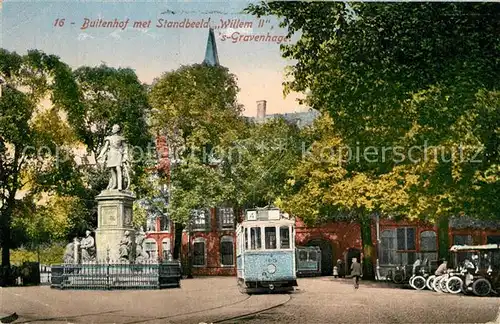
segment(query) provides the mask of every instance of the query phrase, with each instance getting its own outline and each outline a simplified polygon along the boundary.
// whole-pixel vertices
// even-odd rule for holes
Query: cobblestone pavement
[[[0,315],[15,312],[21,317],[14,323],[167,323],[182,324],[186,323],[215,322],[275,307],[251,317],[230,320],[223,323],[482,323],[494,321],[500,306],[500,298],[483,298],[392,288],[385,285],[362,282],[359,290],[354,290],[349,281],[320,278],[300,279],[298,290],[291,294],[269,294],[248,296],[240,293],[236,286],[236,278],[212,278],[183,279],[182,288],[157,291],[64,291],[54,290],[47,287],[25,287],[0,289]]]
[[[361,282],[359,290],[355,290],[352,286],[351,281],[328,278],[300,279],[297,293],[293,295],[291,300],[283,306],[247,319],[244,323],[391,323],[478,323],[495,322],[500,305],[500,298],[482,298],[470,296],[443,294],[429,291],[418,291],[410,289],[393,288],[386,284],[380,283],[373,284]]]

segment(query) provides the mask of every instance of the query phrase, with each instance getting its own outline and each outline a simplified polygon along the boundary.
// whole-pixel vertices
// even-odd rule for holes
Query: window
[[[233,208],[229,208],[223,207],[225,208],[217,208],[217,216],[220,228],[223,229],[234,229],[234,215]]]
[[[251,240],[251,248],[252,250],[257,249],[261,249],[261,228],[259,227],[253,227],[250,232]]]
[[[170,239],[166,238],[165,237],[162,241],[162,249],[163,259],[166,260],[171,260],[172,256],[170,248]]]
[[[248,238],[248,228],[245,228],[244,235],[244,246],[245,250],[250,249],[250,240]]]
[[[407,227],[401,227],[403,228],[391,229],[382,231],[381,236],[381,251],[379,259],[381,265],[389,265],[410,264],[414,262],[415,258],[415,252],[405,252],[408,251],[413,251],[416,249],[415,228]]]
[[[164,215],[160,216],[160,231],[168,232],[170,229],[170,222],[168,217],[165,213]]]
[[[145,251],[149,256],[149,258],[154,260],[158,258],[158,253],[156,240],[149,238],[144,241],[144,247]]]
[[[299,261],[307,261],[308,257],[308,255],[306,251],[300,250],[299,253]]]
[[[290,247],[290,234],[289,227],[283,226],[281,227],[280,228],[280,248],[283,249],[289,249]]]
[[[430,261],[437,260],[438,257],[437,252],[437,237],[436,232],[432,231],[425,231],[420,233],[420,246],[421,256],[422,260],[426,260],[426,259]]]
[[[495,235],[491,236],[487,236],[487,244],[500,244],[500,236],[498,235]]]
[[[193,266],[198,266],[198,267],[207,265],[206,264],[205,245],[205,240],[202,238],[197,238],[194,240],[193,247]]]
[[[433,231],[425,231],[420,234],[420,251],[423,252],[433,252],[437,251],[437,236],[435,232]]]
[[[268,249],[274,249],[278,248],[276,246],[277,241],[276,240],[276,227],[265,227],[265,248]]]
[[[147,218],[146,231],[149,232],[155,232],[156,230],[156,217],[152,216],[154,215],[149,214]]]
[[[194,210],[192,215],[193,219],[192,218],[193,226],[193,230],[204,230],[208,229],[209,225],[209,221],[210,213],[208,209],[200,209],[198,210]]]
[[[394,230],[384,230],[381,234],[381,254],[379,260],[381,264],[397,264],[396,257],[397,244],[396,231]]]
[[[313,262],[317,261],[317,252],[315,251],[310,251],[309,254],[309,261],[313,261]]]
[[[233,243],[233,238],[229,236],[225,236],[221,238],[220,252],[221,260],[221,265],[224,266],[234,266],[234,262]]]
[[[416,250],[415,241],[415,228],[405,227],[401,228],[397,228],[397,250],[400,251],[407,251]]]
[[[453,240],[453,244],[456,245],[472,245],[472,236],[470,235],[454,235]]]

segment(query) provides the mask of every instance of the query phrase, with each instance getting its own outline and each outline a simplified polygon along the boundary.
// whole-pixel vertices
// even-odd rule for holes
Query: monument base
[[[132,224],[132,219],[133,203],[135,199],[135,195],[131,192],[127,191],[110,190],[106,190],[97,196],[98,206],[98,227],[96,231],[96,247],[97,253],[96,257],[100,262],[108,260],[116,262],[120,261],[120,246],[126,246],[129,252],[128,259],[133,260],[135,252],[135,231]],[[128,234],[128,245],[123,245],[121,240],[124,240],[126,231]]]

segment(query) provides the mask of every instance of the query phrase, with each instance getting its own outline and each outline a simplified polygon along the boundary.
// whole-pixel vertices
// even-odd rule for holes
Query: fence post
[[[110,275],[109,271],[110,263],[109,253],[110,249],[108,246],[107,250],[106,265],[106,287],[109,291],[110,289]]]

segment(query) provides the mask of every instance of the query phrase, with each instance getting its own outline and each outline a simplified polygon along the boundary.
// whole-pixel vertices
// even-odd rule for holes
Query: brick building
[[[182,237],[181,259],[185,261],[190,252],[192,256],[192,275],[236,275],[235,263],[235,226],[238,220],[236,216],[241,212],[222,206],[217,208],[209,208],[195,211],[191,231],[184,231]],[[375,247],[374,264],[378,258],[380,269],[380,273],[383,277],[388,269],[400,264],[412,264],[418,254],[433,260],[437,259],[438,243],[438,231],[434,225],[407,221],[397,222],[387,219],[378,220],[374,219],[372,225],[372,239]],[[318,227],[308,227],[296,216],[296,246],[319,246],[322,252],[322,271],[324,275],[332,275],[334,263],[338,258],[349,264],[352,257],[359,257],[362,248],[360,228],[358,224],[351,222],[331,222]],[[451,219],[449,235],[450,246],[456,244],[475,244],[500,243],[500,226],[498,222],[481,222],[463,218]],[[145,249],[153,257],[166,257],[173,252],[174,240],[174,232],[173,225],[165,214],[148,219]],[[309,125],[317,117],[318,113],[312,110],[308,112],[279,115],[288,121],[303,126]],[[210,29],[204,63],[217,66],[219,63],[213,30]],[[160,154],[160,167],[166,171],[170,168],[167,146],[164,138],[159,137],[157,144]],[[257,102],[258,107],[255,122],[262,122],[278,116],[266,114],[266,102],[262,100]]]

